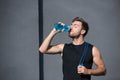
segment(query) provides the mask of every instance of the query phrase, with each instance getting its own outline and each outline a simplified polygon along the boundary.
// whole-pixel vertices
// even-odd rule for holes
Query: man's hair
[[[82,18],[77,17],[73,19],[72,22],[76,21],[80,21],[82,24],[82,29],[86,30],[85,34],[83,36],[85,37],[87,35],[89,28],[89,26],[87,22]]]

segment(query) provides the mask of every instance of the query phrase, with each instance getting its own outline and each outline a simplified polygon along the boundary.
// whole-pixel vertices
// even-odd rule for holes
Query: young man
[[[50,45],[52,40],[54,36],[60,32],[55,29],[53,29],[50,33],[45,39],[39,49],[40,52],[46,54],[62,54],[63,64],[63,80],[91,80],[91,75],[104,75],[106,71],[105,65],[103,60],[99,51],[96,47],[89,43],[85,42],[84,38],[86,35],[89,29],[88,23],[81,18],[77,17],[75,18],[74,18],[70,27],[70,29],[69,34],[68,32],[70,38],[72,38],[72,42],[68,44],[64,44]],[[84,54],[86,54],[82,63],[82,65],[79,65],[80,63],[81,58],[83,58]],[[88,48],[86,49],[86,53],[84,52],[85,48],[85,45],[88,44]],[[93,62],[96,66],[96,68],[92,69],[92,66]],[[61,24],[65,25],[62,23],[61,23]]]

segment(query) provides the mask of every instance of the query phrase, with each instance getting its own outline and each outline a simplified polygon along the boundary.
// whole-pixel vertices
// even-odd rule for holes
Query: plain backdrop
[[[39,45],[39,38],[38,13],[38,1],[36,0],[0,0],[0,80],[39,80],[39,53],[38,49]]]

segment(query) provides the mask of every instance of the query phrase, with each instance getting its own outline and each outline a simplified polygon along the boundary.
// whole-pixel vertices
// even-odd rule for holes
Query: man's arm
[[[91,69],[89,70],[89,74],[94,75],[105,75],[106,73],[106,69],[105,64],[98,49],[94,46],[93,49],[92,53],[93,51],[92,55],[93,53],[93,61],[96,66],[96,68],[95,69]]]
[[[57,53],[61,53],[63,49],[64,45],[65,44],[60,44],[52,46],[50,44],[54,36],[58,33],[60,32],[58,30],[57,32],[54,28],[50,33],[45,39],[39,48],[39,51],[42,53],[53,54]]]
[[[105,75],[106,73],[106,69],[105,64],[98,49],[94,46],[93,49],[93,62],[95,63],[96,67],[95,69],[91,69],[90,72],[91,75]]]
[[[101,75],[105,75],[106,74],[106,70],[104,62],[98,49],[94,46],[92,50],[93,60],[93,61],[96,66],[96,68],[92,69],[88,69],[84,66],[78,66],[78,73],[81,73],[91,75],[97,75],[95,76]]]

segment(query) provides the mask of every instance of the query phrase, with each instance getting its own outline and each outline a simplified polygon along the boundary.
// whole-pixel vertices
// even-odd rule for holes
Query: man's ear
[[[86,32],[86,30],[82,29],[81,34],[85,34]]]

